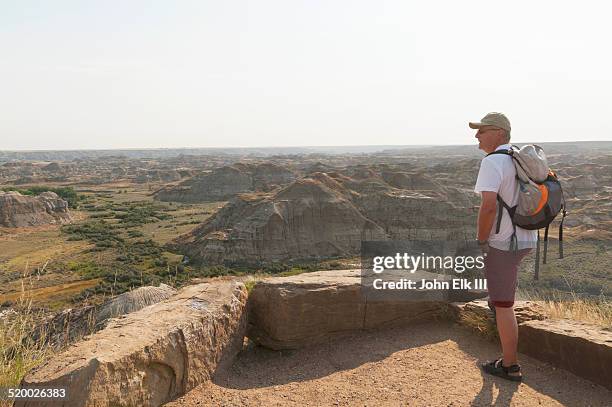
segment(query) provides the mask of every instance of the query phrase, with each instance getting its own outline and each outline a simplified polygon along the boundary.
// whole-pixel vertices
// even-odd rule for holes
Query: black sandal
[[[498,359],[481,365],[483,370],[487,373],[492,375],[506,379],[511,381],[520,382],[522,381],[522,375],[512,375],[509,373],[520,373],[521,371],[520,365],[516,364],[507,367],[503,366],[503,358]]]

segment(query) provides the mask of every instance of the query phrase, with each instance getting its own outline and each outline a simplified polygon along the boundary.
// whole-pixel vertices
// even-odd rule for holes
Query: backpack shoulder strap
[[[513,228],[513,232],[511,238],[511,247],[510,249],[514,251],[518,250],[518,244],[516,234],[516,225],[514,221],[514,216],[517,206],[511,207],[507,205],[498,193],[497,197],[498,205],[497,224],[496,222],[495,234],[498,234],[500,232],[501,222],[503,214],[503,209],[505,208],[510,218]],[[485,158],[491,155],[500,154],[506,155],[510,156],[514,161],[515,159],[512,149],[505,149],[501,150],[496,150],[492,152],[487,154]]]
[[[496,150],[492,152],[487,154],[485,157],[485,158],[491,155],[501,154],[508,155],[512,155],[512,152],[509,150]]]
[[[505,202],[498,193],[497,197],[498,205],[498,212],[496,228],[496,233],[497,235],[500,231],[501,221],[503,214],[503,209],[505,208],[509,215],[512,221],[513,226],[515,229],[514,221],[513,221],[515,210],[516,212],[517,206],[511,207],[505,203]]]

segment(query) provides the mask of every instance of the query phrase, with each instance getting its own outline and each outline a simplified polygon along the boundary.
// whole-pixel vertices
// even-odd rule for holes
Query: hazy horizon
[[[348,1],[327,2],[309,1],[284,2],[279,0],[210,2],[202,1],[163,2],[142,0],[112,4],[100,1],[12,2],[0,0],[0,48],[3,52],[0,70],[0,151],[220,148],[281,148],[359,146],[469,145],[475,143],[474,132],[466,125],[490,111],[505,111],[513,125],[513,142],[612,141],[612,107],[608,95],[612,93],[612,56],[604,51],[612,32],[607,20],[611,6],[593,1],[576,4],[548,1],[505,4],[478,1],[463,3],[441,1],[415,5],[397,0],[380,2]]]
[[[27,150],[0,150],[0,162],[14,154],[19,157],[23,154],[36,156],[46,153],[73,153],[77,152],[88,153],[121,153],[130,152],[134,153],[145,152],[175,152],[198,155],[204,153],[239,154],[248,152],[252,154],[258,153],[267,154],[372,154],[388,151],[413,149],[418,150],[429,150],[437,148],[454,147],[472,149],[474,153],[484,153],[478,149],[478,144],[424,144],[402,145],[347,145],[311,146],[307,145],[301,146],[270,146],[230,147],[177,147],[123,148],[97,149]],[[574,144],[581,148],[591,149],[596,148],[612,148],[612,140],[582,140],[578,141],[546,142],[530,141],[526,143],[539,144],[546,148],[552,145],[557,146],[567,144]],[[510,144],[524,145],[525,143],[514,143]]]

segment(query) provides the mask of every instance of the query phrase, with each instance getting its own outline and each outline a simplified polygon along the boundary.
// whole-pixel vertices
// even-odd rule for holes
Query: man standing
[[[477,240],[485,256],[485,273],[489,294],[489,303],[496,315],[496,322],[502,349],[503,357],[482,365],[483,370],[490,374],[514,381],[521,381],[522,377],[517,355],[518,335],[518,327],[513,308],[517,283],[517,273],[520,262],[536,244],[537,236],[536,232],[516,227],[516,237],[509,213],[504,208],[500,222],[498,222],[498,196],[510,207],[516,206],[518,199],[519,185],[516,178],[516,172],[512,158],[505,154],[489,154],[497,150],[510,150],[511,125],[507,117],[501,113],[492,112],[487,114],[480,122],[470,122],[468,127],[478,130],[475,137],[479,140],[479,148],[488,155],[482,160],[474,192],[481,193],[481,204],[478,215]],[[512,239],[517,243],[518,250],[514,250]]]

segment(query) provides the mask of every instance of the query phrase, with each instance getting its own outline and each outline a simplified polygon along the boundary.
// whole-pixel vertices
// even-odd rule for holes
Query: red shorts
[[[494,306],[501,307],[512,307],[514,303],[517,283],[518,266],[522,260],[532,249],[528,248],[519,250],[517,252],[500,250],[490,247],[487,255],[484,261],[485,269],[485,274],[489,295],[489,300]]]

